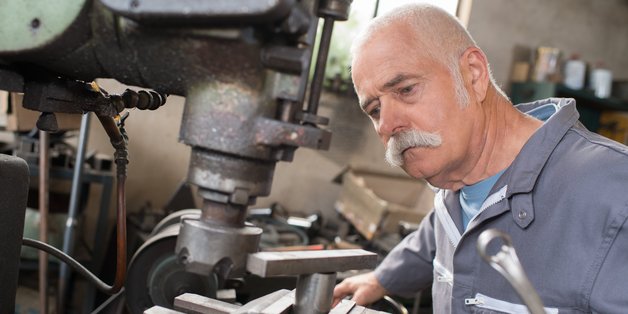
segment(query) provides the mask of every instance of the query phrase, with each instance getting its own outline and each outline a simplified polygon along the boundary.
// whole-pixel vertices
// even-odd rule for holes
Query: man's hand
[[[359,306],[364,306],[374,302],[380,299],[386,295],[386,291],[376,278],[373,272],[359,275],[345,279],[335,287],[333,294],[333,299],[332,308],[336,306],[343,298],[349,295],[352,295],[352,301],[356,302]]]

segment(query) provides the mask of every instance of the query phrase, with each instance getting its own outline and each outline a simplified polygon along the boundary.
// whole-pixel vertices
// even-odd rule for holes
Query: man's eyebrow
[[[409,76],[411,75],[402,74],[398,74],[390,80],[383,85],[383,90],[388,90],[394,87],[404,81],[411,77]]]

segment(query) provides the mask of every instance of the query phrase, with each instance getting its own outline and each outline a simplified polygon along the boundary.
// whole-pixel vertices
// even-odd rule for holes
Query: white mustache
[[[417,130],[407,130],[396,134],[391,137],[388,142],[385,157],[386,161],[393,166],[401,167],[404,162],[402,153],[408,148],[421,147],[429,147],[433,148],[442,145],[442,140],[441,136],[435,133],[424,132]]]

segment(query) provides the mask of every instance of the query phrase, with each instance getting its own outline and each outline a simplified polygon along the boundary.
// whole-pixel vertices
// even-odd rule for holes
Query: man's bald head
[[[457,19],[442,9],[428,4],[410,4],[395,9],[372,20],[367,28],[353,43],[351,52],[354,57],[363,44],[369,40],[373,35],[388,27],[395,26],[410,27],[415,35],[415,39],[428,55],[438,60],[443,60],[444,55],[454,55],[457,59],[467,48],[477,46],[475,42],[465,28],[461,25]]]
[[[372,20],[369,25],[354,41],[351,48],[352,61],[355,65],[355,60],[359,57],[360,51],[373,39],[383,33],[398,32],[403,29],[411,33],[412,45],[423,54],[433,60],[439,62],[448,68],[454,81],[457,98],[463,106],[469,102],[469,97],[465,89],[463,79],[459,67],[459,60],[466,49],[478,46],[466,29],[460,24],[459,20],[439,7],[427,4],[410,4],[395,9]],[[490,81],[497,91],[505,96],[495,83],[489,68]],[[392,45],[397,44],[392,40],[386,43]]]

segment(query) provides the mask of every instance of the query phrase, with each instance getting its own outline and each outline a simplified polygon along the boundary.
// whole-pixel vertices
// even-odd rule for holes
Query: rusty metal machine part
[[[311,48],[303,51],[273,45],[261,50],[267,65],[274,69],[284,66],[285,73],[262,71],[258,68],[242,68],[240,73],[245,79],[234,82],[213,81],[193,86],[188,90],[181,130],[181,139],[192,148],[188,181],[197,185],[204,202],[200,220],[184,219],[177,245],[177,253],[189,271],[201,274],[209,272],[217,273],[220,279],[243,274],[245,268],[247,254],[257,251],[261,229],[243,224],[246,208],[255,202],[256,197],[269,194],[276,160],[291,160],[296,147],[302,146],[320,149],[325,149],[329,146],[330,134],[315,127],[307,120],[295,125],[298,116],[316,120],[316,108],[304,112],[294,108],[303,101],[308,70],[304,68],[303,58],[311,55]],[[300,45],[312,46],[316,18],[310,15],[308,32],[302,35]],[[322,42],[329,42],[331,33],[322,38]],[[318,13],[328,6],[321,3]],[[242,247],[238,252],[234,251],[232,247]],[[318,79],[315,74],[314,82],[322,78],[321,72]],[[284,53],[288,58],[281,58]],[[325,63],[319,59],[323,67]]]
[[[506,234],[496,229],[489,229],[482,232],[478,238],[477,247],[478,253],[483,259],[503,276],[507,279],[532,314],[544,314],[546,313],[541,299],[529,280],[517,256],[510,237]],[[492,254],[487,251],[491,243],[498,243],[502,242],[498,252]]]
[[[258,251],[258,245],[262,230],[251,225],[240,227],[209,223],[191,218],[186,220],[184,217],[177,243],[176,251],[180,261],[188,271],[203,275],[214,273],[218,276],[220,284],[224,282],[228,277],[244,276],[247,255]]]
[[[283,0],[265,1],[237,0],[216,4],[212,1],[190,0],[174,5],[169,1],[119,0],[87,0],[67,2],[57,6],[47,3],[26,8],[20,0],[9,0],[0,10],[0,17],[15,20],[6,31],[0,34],[0,89],[25,92],[25,105],[46,113],[95,111],[99,116],[113,116],[123,107],[115,102],[126,97],[103,100],[101,96],[81,89],[83,82],[99,78],[114,78],[123,83],[155,89],[136,102],[137,107],[155,108],[162,101],[155,94],[178,94],[186,97],[179,139],[192,148],[188,181],[198,186],[204,202],[200,217],[184,219],[176,248],[180,260],[186,260],[186,270],[206,275],[215,271],[223,278],[239,275],[245,269],[246,255],[256,251],[261,230],[243,223],[247,208],[257,197],[269,195],[276,161],[291,161],[298,146],[322,149],[329,147],[330,133],[315,124],[326,124],[326,119],[317,115],[318,101],[329,40],[334,20],[346,20],[351,0]],[[311,101],[305,110],[304,103],[319,16],[325,19],[317,70],[311,86]],[[134,95],[128,95],[128,103],[135,103]]]

